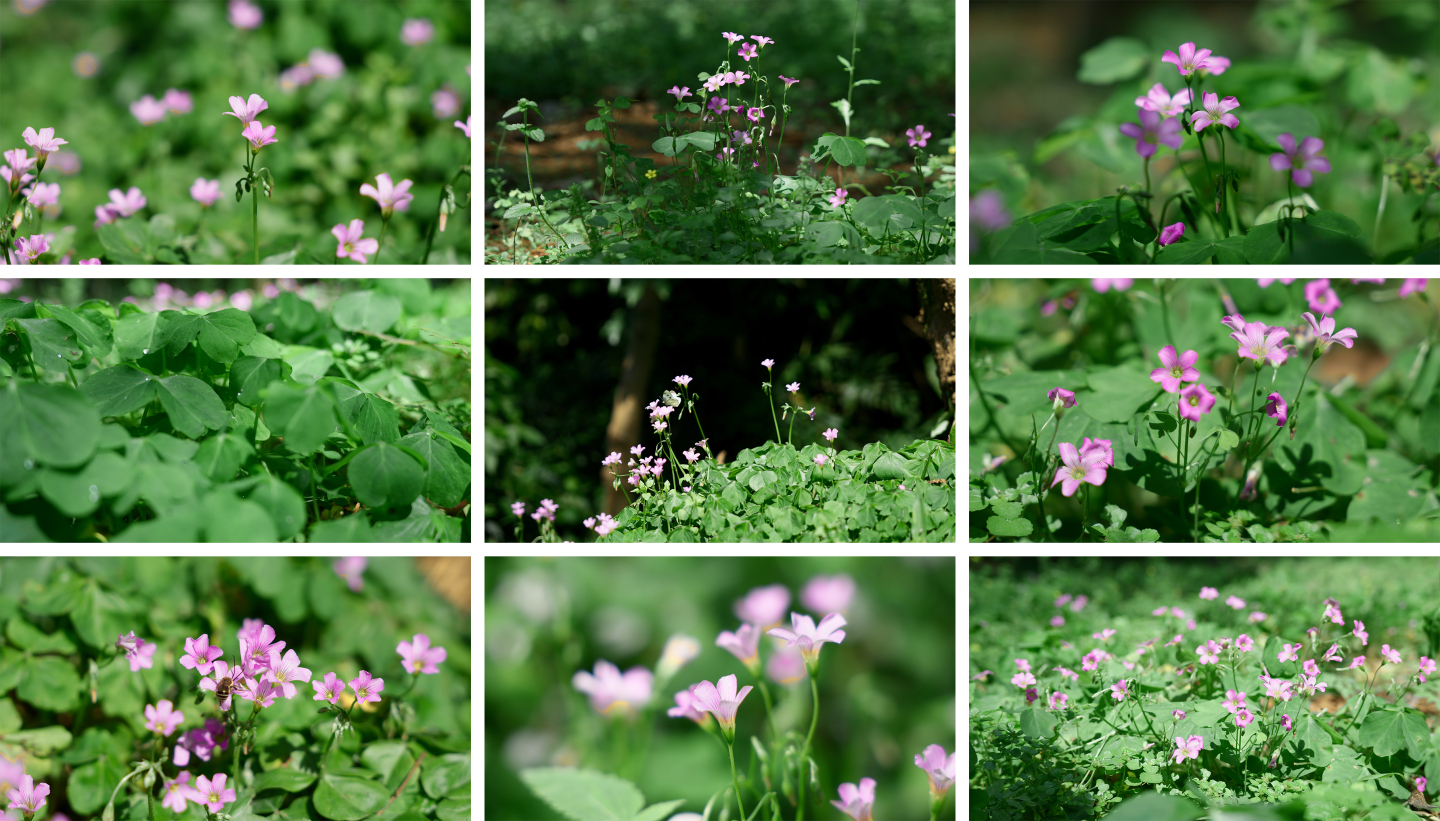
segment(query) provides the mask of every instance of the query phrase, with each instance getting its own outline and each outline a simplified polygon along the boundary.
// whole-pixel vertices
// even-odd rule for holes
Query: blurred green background
[[[62,216],[44,221],[45,233],[75,225],[75,261],[105,255],[93,227],[95,206],[109,202],[108,190],[140,187],[149,204],[130,220],[146,220],[161,212],[174,218],[179,235],[193,234],[203,214],[204,229],[192,262],[234,263],[251,261],[251,201],[235,202],[235,182],[242,177],[247,148],[238,119],[221,115],[230,109],[227,97],[258,93],[270,106],[258,116],[264,126],[276,126],[278,143],[262,148],[256,165],[269,168],[275,180],[274,197],[259,204],[261,260],[334,263],[336,244],[330,228],[363,218],[366,238],[380,237],[379,205],[358,190],[384,172],[396,182],[411,178],[415,201],[388,224],[381,254],[384,263],[418,263],[442,187],[470,160],[470,141],[452,123],[470,116],[471,3],[457,0],[253,0],[265,16],[259,28],[244,31],[228,23],[225,1],[55,0],[23,16],[12,2],[0,7],[0,150],[24,148],[23,129],[53,127],[79,169],[65,174],[53,155],[39,181],[61,184]],[[314,48],[340,55],[346,72],[336,79],[319,78],[288,93],[279,87],[278,74],[306,60]],[[461,210],[435,238],[429,261],[443,265],[470,262],[469,211]],[[193,110],[146,126],[131,114],[130,105],[148,93],[158,100],[172,87],[192,94]],[[403,44],[399,34],[406,18],[426,18],[435,26],[432,40],[418,47]],[[221,199],[205,210],[188,192],[196,177],[220,181]],[[459,111],[440,118],[432,110],[431,95],[444,87],[458,95]],[[84,53],[99,66],[89,78],[76,71]],[[470,182],[461,177],[455,189],[462,204]]]
[[[921,302],[915,280],[506,280],[486,280],[486,540],[512,539],[516,520],[508,505],[525,500],[529,514],[544,497],[560,503],[556,526],[561,538],[580,539],[591,535],[579,522],[603,509],[601,466],[615,394],[637,322],[635,308],[649,286],[660,300],[659,338],[642,405],[675,387],[674,376],[690,375],[700,417],[714,455],[727,450],[731,462],[741,450],[775,439],[775,423],[765,406],[763,359],[774,359],[774,403],[777,419],[783,402],[793,398],[782,387],[795,380],[801,383],[799,405],[818,408],[813,422],[804,416],[793,423],[793,443],[824,442],[822,431],[837,427],[836,449],[857,449],[877,440],[896,450],[924,437],[948,415],[929,344],[900,321],[918,314]],[[702,438],[688,415],[674,440],[686,446]],[[656,439],[644,424],[640,441],[650,450]],[[782,437],[791,427],[780,421]]]
[[[662,112],[673,109],[674,97],[664,91],[677,84],[698,92],[697,74],[713,72],[723,57],[745,66],[721,32],[767,36],[776,42],[764,47],[763,72],[779,90],[778,74],[802,80],[788,90],[792,130],[808,122],[824,125],[820,132],[845,133],[844,121],[829,103],[846,97],[849,77],[835,55],[849,59],[856,18],[856,0],[732,0],[722,3],[693,0],[492,0],[485,4],[486,59],[485,98],[487,128],[522,96],[541,103],[542,119],[530,121],[548,128],[564,115],[594,116],[596,99],[624,95],[633,100],[659,100]],[[863,137],[875,131],[898,134],[920,122],[942,137],[954,129],[956,60],[955,5],[951,0],[860,0],[855,79],[878,79],[881,84],[855,87],[852,135]]]
[[[1013,218],[1061,203],[1113,194],[1120,184],[1143,189],[1144,177],[1134,141],[1118,133],[1121,122],[1138,122],[1135,100],[1160,81],[1171,94],[1185,88],[1184,79],[1160,56],[1191,41],[1233,61],[1230,70],[1204,81],[1204,89],[1239,98],[1239,127],[1280,150],[1273,136],[1288,131],[1322,137],[1332,169],[1307,190],[1322,208],[1343,213],[1361,226],[1360,243],[1372,250],[1383,160],[1405,161],[1420,151],[1397,138],[1416,134],[1433,154],[1440,143],[1440,4],[1427,0],[1215,0],[1137,3],[1121,0],[971,0],[970,13],[970,193],[998,187]],[[1287,175],[1271,170],[1267,151],[1237,148],[1236,133],[1225,129],[1229,164],[1240,169],[1244,221],[1286,194]],[[1390,184],[1378,255],[1415,243],[1414,211],[1423,199]],[[1150,164],[1152,187],[1163,197],[1190,185],[1175,167],[1173,150],[1162,149]],[[1200,180],[1197,141],[1190,136],[1183,151],[1197,158],[1190,174]],[[1432,188],[1428,237],[1434,238],[1435,201]],[[1219,149],[1207,139],[1212,166]]]
[[[673,692],[697,682],[735,673],[741,687],[754,680],[735,657],[713,644],[719,632],[739,627],[732,605],[753,588],[781,583],[792,592],[792,609],[801,610],[797,594],[813,576],[847,573],[858,582],[857,594],[847,612],[846,641],[823,649],[818,681],[821,709],[814,745],[827,803],[815,818],[843,817],[828,804],[840,783],[876,778],[876,818],[919,819],[928,817],[928,782],[912,759],[931,743],[955,750],[955,562],[953,558],[769,557],[699,558],[504,558],[486,559],[486,774],[485,817],[537,821],[562,818],[530,792],[517,775],[522,768],[570,763],[611,772],[612,729],[570,683],[574,673],[604,658],[626,671],[637,664],[653,670],[668,636],[680,632],[698,639],[702,652],[654,697],[664,710],[673,705]],[[648,803],[683,798],[687,803],[678,811],[701,812],[707,799],[730,783],[723,747],[686,719],[675,719],[653,712],[655,735],[638,782]],[[764,703],[753,691],[738,711],[735,766],[745,769],[753,752],[747,737],[762,730]],[[809,684],[803,680],[793,701],[779,684],[769,684],[783,728],[810,723]],[[955,796],[950,796],[941,818],[955,818]]]

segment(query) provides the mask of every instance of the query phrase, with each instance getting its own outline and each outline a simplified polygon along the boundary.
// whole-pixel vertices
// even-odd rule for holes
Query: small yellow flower
[[[953,145],[949,147],[949,153],[954,154],[956,153],[956,146]]]
[[[653,179],[657,176],[657,172],[653,169],[646,172],[646,177],[649,179]]]

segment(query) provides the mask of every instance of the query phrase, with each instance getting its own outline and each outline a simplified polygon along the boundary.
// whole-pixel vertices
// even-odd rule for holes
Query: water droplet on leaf
[[[30,470],[34,469],[35,465],[34,461],[30,459],[25,459],[23,465],[26,470]]]
[[[98,486],[92,484],[89,488],[89,501],[96,504],[99,500],[99,495]]]
[[[142,354],[148,354],[148,348],[142,350]]]

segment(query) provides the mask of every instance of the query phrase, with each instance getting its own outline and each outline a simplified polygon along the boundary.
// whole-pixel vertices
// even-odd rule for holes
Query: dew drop
[[[23,463],[23,467],[27,470],[33,470],[35,466],[35,462],[30,459],[26,459]]]
[[[151,378],[147,376],[144,381],[149,381],[150,379]]]
[[[89,501],[96,504],[99,500],[99,495],[98,486],[92,484],[89,488]]]
[[[57,354],[57,358],[62,358],[62,355],[58,353]]]
[[[148,348],[142,350],[142,354],[148,354]]]

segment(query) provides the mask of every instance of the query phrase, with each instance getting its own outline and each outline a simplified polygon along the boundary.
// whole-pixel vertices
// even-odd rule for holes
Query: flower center
[[[1193,395],[1187,398],[1189,402],[1193,406],[1198,406],[1199,400],[1198,395]]]
[[[1171,368],[1171,376],[1175,378],[1179,379],[1183,377],[1183,370],[1180,366],[1176,365]]]
[[[1083,480],[1088,472],[1082,467],[1071,467],[1070,469],[1072,476],[1075,480]]]
[[[1259,344],[1252,346],[1251,351],[1256,357],[1264,357],[1267,353],[1263,344]]]

